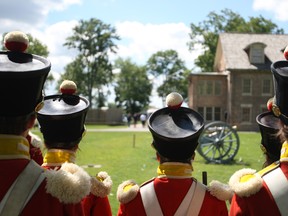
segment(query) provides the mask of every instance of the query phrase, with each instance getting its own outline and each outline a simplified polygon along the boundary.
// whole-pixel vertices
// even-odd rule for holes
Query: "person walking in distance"
[[[147,120],[146,114],[142,113],[140,116],[140,120],[143,128],[145,127],[146,123],[146,118]]]
[[[135,113],[133,115],[133,122],[134,128],[136,128],[138,120],[138,115],[139,114]]]

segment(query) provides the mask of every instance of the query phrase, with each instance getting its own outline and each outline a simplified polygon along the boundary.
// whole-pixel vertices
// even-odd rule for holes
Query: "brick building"
[[[225,121],[225,113],[228,114],[227,122],[232,125],[236,125],[238,130],[247,131],[258,131],[258,126],[255,119],[258,114],[264,111],[267,111],[266,104],[269,98],[273,97],[274,93],[273,79],[270,67],[272,62],[284,59],[283,52],[288,43],[288,35],[261,34],[224,33],[219,35],[214,65],[214,72],[191,73],[189,77],[188,103],[189,107],[196,110],[202,114],[207,123],[218,120]]]

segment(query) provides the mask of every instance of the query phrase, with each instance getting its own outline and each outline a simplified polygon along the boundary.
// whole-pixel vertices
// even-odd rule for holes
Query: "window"
[[[203,116],[204,119],[204,107],[198,107],[197,111]]]
[[[198,91],[198,95],[205,95],[205,81],[201,80],[201,82],[200,80],[197,86]]]
[[[241,105],[241,122],[244,123],[251,123],[251,109],[252,105]]]
[[[206,94],[209,95],[213,95],[213,81],[206,81]]]
[[[212,95],[220,96],[222,91],[221,87],[222,87],[221,83],[222,83],[221,81],[205,80],[200,80],[197,87],[198,95],[203,95],[214,96]]]
[[[219,107],[215,107],[214,110],[214,120],[221,120],[221,108]]]
[[[242,94],[245,95],[251,95],[252,91],[252,84],[251,79],[245,78],[242,80]]]
[[[216,121],[221,120],[221,108],[219,107],[198,107],[197,110],[203,117],[205,121]]]
[[[272,91],[272,84],[270,79],[265,79],[263,80],[262,81],[262,95],[271,95]]]
[[[251,45],[249,50],[250,62],[255,64],[261,64],[265,63],[264,51],[265,45],[260,43],[256,43]]]
[[[221,83],[222,82],[218,81],[213,82],[215,83],[215,89],[214,87],[215,91],[215,95],[219,96],[220,94],[221,96]]]
[[[213,108],[211,107],[206,107],[206,114],[205,119],[208,121],[212,121],[213,119]]]

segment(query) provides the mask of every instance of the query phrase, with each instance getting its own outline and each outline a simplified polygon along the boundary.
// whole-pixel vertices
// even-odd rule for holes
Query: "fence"
[[[123,124],[123,113],[122,109],[116,108],[111,108],[109,109],[89,109],[86,118],[86,124],[99,124],[112,125],[116,125]]]

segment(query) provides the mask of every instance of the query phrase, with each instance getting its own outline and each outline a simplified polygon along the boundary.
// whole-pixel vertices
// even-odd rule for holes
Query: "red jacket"
[[[272,195],[264,180],[259,186],[255,182],[255,185],[251,183],[251,190],[246,186],[247,192],[244,196],[237,192],[237,188],[238,186],[234,184],[236,191],[233,197],[231,202],[230,213],[231,216],[250,215],[248,216],[271,215],[276,216],[281,215],[276,204]],[[286,177],[288,178],[288,165],[287,161],[280,164],[280,167]],[[261,175],[269,172],[272,166],[268,167],[263,171],[257,173]],[[231,178],[237,174],[236,172],[230,179],[229,184],[233,187],[231,183]],[[252,182],[250,177],[246,182]],[[239,180],[239,184],[244,183]],[[254,188],[260,188],[255,191]],[[254,179],[255,177],[250,176]],[[277,181],[277,179],[274,180]]]
[[[84,198],[82,199],[81,203],[83,210],[85,216],[95,215],[108,216],[112,216],[112,213],[108,196],[110,192],[112,184],[112,182],[110,178],[106,172],[99,172],[97,178],[91,177],[91,187],[90,194]],[[55,164],[59,164],[63,163],[61,159],[57,160],[57,153],[54,158],[52,156],[53,160],[54,160],[52,164],[50,160],[49,162],[49,157],[45,157],[48,155],[45,155],[44,160],[46,163],[42,165],[44,168],[49,169],[59,169],[62,167],[60,166],[53,166],[53,163]],[[56,150],[67,154],[71,151],[60,150]],[[49,154],[53,154],[53,150],[51,150]]]
[[[179,206],[193,182],[193,178],[176,179],[174,178],[154,178],[154,186],[156,194],[164,216],[173,216],[177,210]],[[206,192],[199,215],[208,216],[217,216],[219,215],[224,216],[228,215],[227,209],[225,201],[221,201],[216,198],[207,191]],[[139,190],[135,198],[129,202],[125,204],[121,202],[118,212],[118,216],[146,216],[142,201],[141,195]]]
[[[0,171],[1,175],[0,182],[0,200],[2,200],[5,195],[12,184],[14,182],[30,161],[29,149],[29,145],[28,140],[21,136],[0,135]],[[20,214],[22,216],[31,216],[35,215],[48,216],[55,215],[60,216],[69,215],[83,215],[82,209],[80,203],[74,204],[65,204],[59,200],[56,195],[47,191],[47,189],[51,189],[48,185],[48,176],[40,185],[24,208]]]
[[[107,196],[102,198],[96,196],[91,193],[89,195],[82,200],[82,203],[84,214],[86,216],[90,215],[112,216],[112,214],[110,204]]]
[[[76,204],[63,204],[56,198],[46,192],[46,181],[43,181],[26,206],[20,215],[25,216],[25,215],[30,216],[36,215],[47,216],[55,215],[60,216],[68,215],[74,216],[83,215],[82,210],[80,203]],[[0,199],[2,200],[4,196],[14,181],[26,166],[30,160],[24,159],[10,159],[8,160],[0,160],[0,171],[1,175],[0,182],[1,187],[0,188]]]

